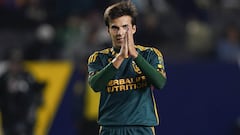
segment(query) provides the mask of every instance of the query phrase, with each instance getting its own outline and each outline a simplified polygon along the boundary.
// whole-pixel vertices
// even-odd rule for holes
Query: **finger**
[[[127,40],[127,44],[128,48],[131,48],[132,46],[132,36],[131,32],[128,28],[127,26],[127,33],[126,31]]]
[[[129,41],[128,42],[129,38],[128,36],[130,35],[128,34],[129,28],[127,26],[125,36],[125,42],[128,47]]]
[[[124,46],[125,50],[125,58],[128,58],[128,43],[129,45],[128,36],[128,27],[126,30],[125,36],[124,39],[125,37],[125,42]]]
[[[132,31],[129,30],[128,33],[128,45],[132,47],[133,47],[134,43],[133,42],[133,36]]]

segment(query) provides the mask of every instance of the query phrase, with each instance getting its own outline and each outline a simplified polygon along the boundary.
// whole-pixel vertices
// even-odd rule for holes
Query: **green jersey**
[[[136,46],[139,56],[135,59],[130,57],[125,59],[121,65],[119,69],[117,69],[113,66],[111,62],[115,57],[117,53],[113,48],[109,48],[104,50],[93,53],[89,58],[88,63],[88,70],[90,78],[95,75],[99,76],[97,80],[94,84],[90,81],[89,82],[94,91],[101,92],[99,110],[99,117],[98,121],[99,125],[106,126],[123,126],[134,125],[151,126],[155,126],[159,124],[158,114],[154,97],[153,92],[152,86],[155,86],[155,82],[161,86],[161,89],[165,83],[165,73],[163,60],[162,55],[159,50],[149,47],[138,46]],[[160,79],[156,77],[148,77],[148,70],[154,70],[153,73],[159,75]],[[98,75],[100,72],[104,72],[104,74]],[[142,63],[146,63],[148,65],[142,65]],[[152,71],[149,72],[152,74]],[[149,66],[150,68],[146,67]]]

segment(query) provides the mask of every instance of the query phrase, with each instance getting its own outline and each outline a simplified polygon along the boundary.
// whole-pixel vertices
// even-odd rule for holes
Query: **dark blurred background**
[[[240,125],[240,69],[240,0],[132,0],[136,5],[139,13],[137,21],[137,32],[135,36],[136,43],[148,46],[152,46],[160,49],[164,57],[168,79],[168,82],[163,91],[156,91],[156,97],[158,104],[161,121],[161,126],[157,127],[157,134],[164,135],[240,135],[239,129]],[[87,131],[96,131],[95,119],[89,123],[84,116],[84,107],[88,103],[84,103],[86,90],[86,66],[89,55],[95,51],[111,46],[111,42],[103,21],[103,12],[107,6],[120,0],[106,0],[106,1],[94,0],[0,0],[0,61],[6,61],[13,50],[20,50],[23,56],[26,61],[69,61],[73,66],[72,77],[68,80],[69,82],[53,121],[47,130],[48,134],[54,135],[59,134],[92,134]],[[64,126],[60,124],[65,122]]]

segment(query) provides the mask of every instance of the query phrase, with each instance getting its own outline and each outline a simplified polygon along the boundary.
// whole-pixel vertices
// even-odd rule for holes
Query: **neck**
[[[114,52],[119,53],[121,48],[119,48],[113,47],[113,51],[116,51]]]

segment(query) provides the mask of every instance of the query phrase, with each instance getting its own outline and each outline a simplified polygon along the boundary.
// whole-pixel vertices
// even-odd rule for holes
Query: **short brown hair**
[[[105,25],[109,27],[109,21],[125,15],[130,16],[132,19],[132,24],[135,25],[136,25],[136,23],[137,11],[135,6],[132,2],[128,1],[121,1],[123,2],[119,2],[112,5],[107,8],[104,13],[104,17]]]

